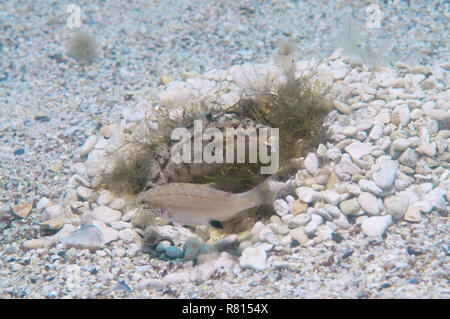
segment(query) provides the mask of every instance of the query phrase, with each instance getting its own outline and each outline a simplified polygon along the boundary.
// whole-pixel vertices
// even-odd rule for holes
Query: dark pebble
[[[331,235],[332,238],[335,242],[340,243],[341,243],[343,239],[342,235],[338,234],[340,233],[332,232]]]
[[[418,256],[423,254],[423,251],[421,249],[417,249],[411,246],[408,246],[407,249],[408,254]]]
[[[14,155],[19,155],[19,156],[24,154],[25,152],[26,151],[22,148],[17,150],[14,152]]]
[[[49,122],[50,120],[51,119],[47,116],[35,116],[35,118],[33,118],[37,121],[44,122]]]
[[[418,284],[419,283],[419,279],[415,277],[414,277],[410,279],[409,282],[411,284]]]

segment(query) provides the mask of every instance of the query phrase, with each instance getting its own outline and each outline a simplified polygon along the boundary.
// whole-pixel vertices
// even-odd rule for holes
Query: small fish
[[[288,185],[286,183],[274,181],[269,177],[264,182],[252,189],[243,193],[235,194],[215,189],[202,184],[180,183],[171,183],[155,187],[140,195],[142,199],[153,207],[161,210],[163,218],[175,222],[186,225],[209,225],[218,228],[222,228],[221,222],[229,220],[235,217],[246,210],[263,205],[271,205],[279,192]]]

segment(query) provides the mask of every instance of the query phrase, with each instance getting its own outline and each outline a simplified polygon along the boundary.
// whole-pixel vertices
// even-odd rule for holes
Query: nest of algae
[[[331,85],[324,85],[318,78],[314,69],[307,74],[296,72],[296,62],[294,56],[295,47],[291,41],[285,40],[280,42],[274,57],[274,64],[261,69],[248,67],[249,74],[244,74],[238,84],[240,90],[236,102],[223,106],[218,95],[228,93],[228,89],[224,88],[218,92],[192,100],[178,108],[159,104],[138,123],[122,130],[115,149],[110,155],[113,165],[99,178],[98,187],[107,188],[119,195],[129,194],[136,195],[154,186],[172,182],[184,182],[206,184],[234,193],[249,190],[266,179],[268,175],[260,174],[260,167],[267,165],[258,161],[252,164],[248,159],[248,151],[245,163],[215,163],[211,164],[193,163],[184,163],[176,164],[170,160],[171,149],[176,143],[170,139],[172,130],[178,127],[184,127],[193,133],[195,120],[202,119],[203,129],[214,127],[223,130],[229,127],[237,128],[260,127],[279,128],[279,177],[285,173],[290,174],[297,169],[297,160],[326,138],[326,117],[332,109],[332,100]],[[223,233],[236,233],[249,228],[259,219],[270,217],[270,210],[260,208],[224,224]],[[273,151],[269,144],[267,152]],[[226,137],[224,133],[224,149]],[[204,145],[209,141],[203,141]]]

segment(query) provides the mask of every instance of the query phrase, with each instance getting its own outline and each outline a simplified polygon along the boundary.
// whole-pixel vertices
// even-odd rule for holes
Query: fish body
[[[146,202],[155,208],[160,208],[162,212],[162,217],[171,221],[186,225],[212,225],[219,228],[220,222],[229,220],[237,216],[242,212],[254,207],[271,204],[276,196],[287,184],[274,181],[269,178],[258,186],[246,192],[235,194],[215,189],[202,184],[180,183],[171,183],[155,187],[145,192],[143,197]]]

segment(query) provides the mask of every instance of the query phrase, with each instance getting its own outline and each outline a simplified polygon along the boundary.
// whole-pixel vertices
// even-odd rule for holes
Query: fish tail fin
[[[287,185],[287,183],[275,181],[271,178],[268,178],[263,182],[257,186],[256,186],[254,190],[259,196],[260,201],[261,205],[272,205],[274,200],[277,196]]]

